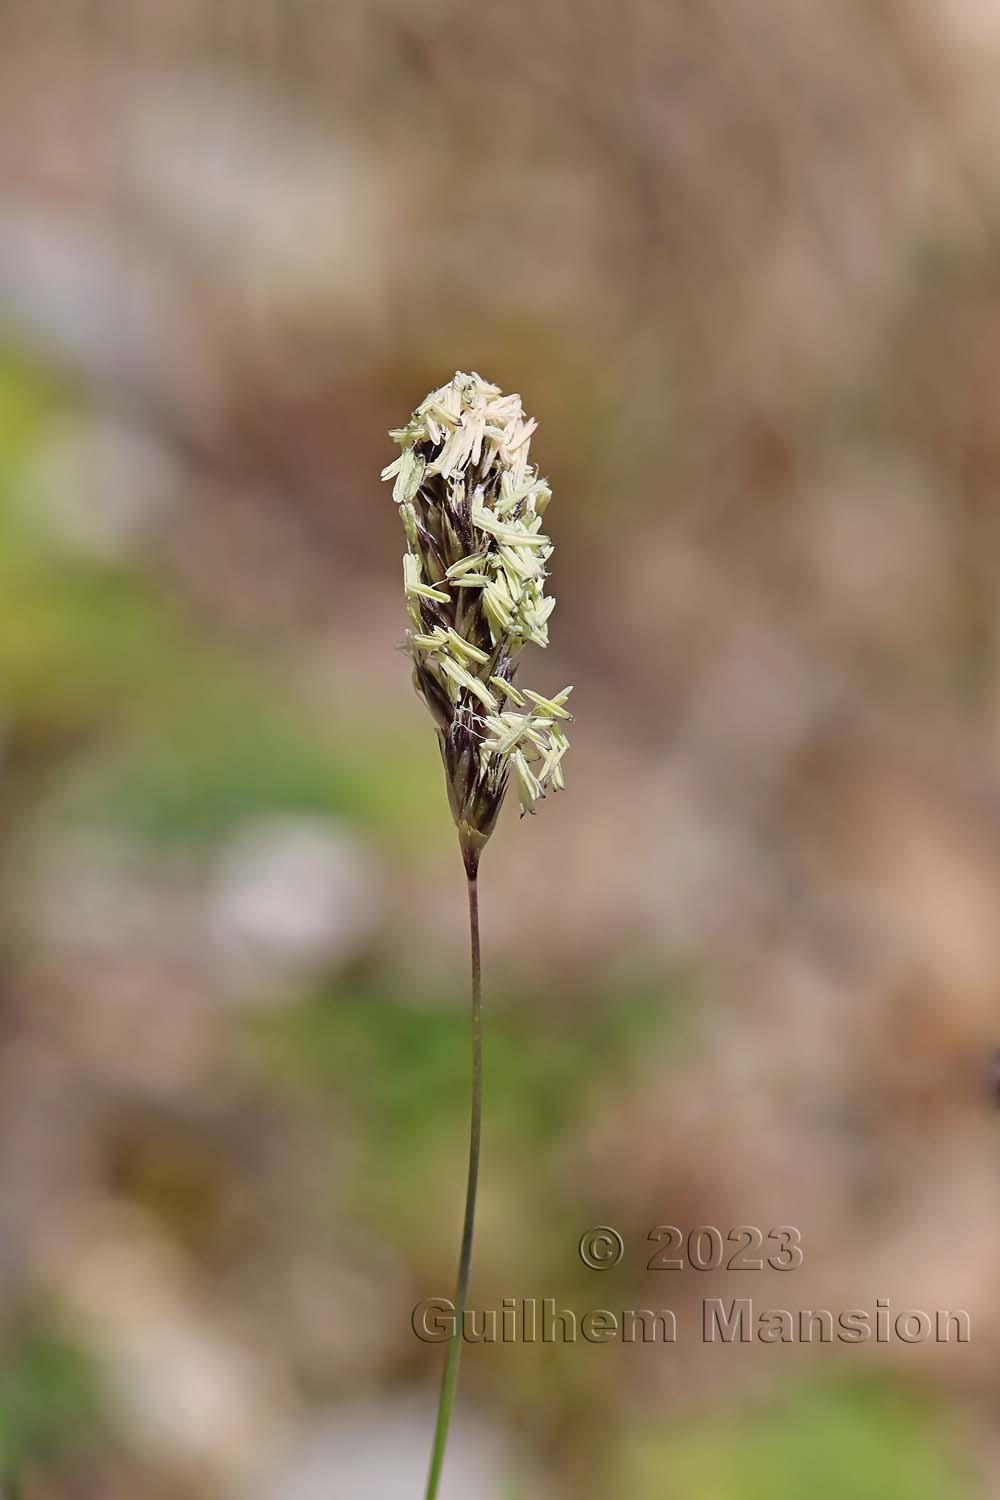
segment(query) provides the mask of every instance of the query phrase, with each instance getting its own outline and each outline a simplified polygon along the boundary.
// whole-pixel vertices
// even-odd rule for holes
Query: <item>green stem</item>
[[[425,1500],[436,1500],[447,1440],[457,1381],[471,1260],[479,1167],[482,1113],[482,1050],[481,977],[477,861],[467,859],[468,893],[471,957],[472,1085],[469,1161],[464,1220],[455,1298],[455,1324],[449,1343],[443,1375]]]

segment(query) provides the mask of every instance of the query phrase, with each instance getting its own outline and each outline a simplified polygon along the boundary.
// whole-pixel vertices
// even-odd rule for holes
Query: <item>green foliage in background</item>
[[[935,1420],[932,1402],[905,1390],[868,1379],[811,1385],[790,1399],[736,1417],[712,1417],[679,1430],[664,1427],[625,1441],[612,1488],[612,1493],[715,1500],[842,1500],[846,1493],[853,1500],[956,1500],[969,1492],[962,1472]]]
[[[438,988],[414,995],[412,978],[374,971],[254,1024],[271,1065],[322,1099],[351,1110],[383,1163],[379,1191],[398,1206],[400,1191],[430,1170],[442,1147],[457,1160],[468,1111],[466,995],[453,989],[454,977],[441,980]],[[667,1051],[689,998],[687,982],[679,976],[675,982],[653,987],[637,978],[609,993],[574,995],[572,1005],[529,986],[510,993],[498,982],[487,1022],[490,1042],[488,1104],[495,1147],[515,1157],[553,1145],[578,1122],[594,1083],[593,1057],[600,1056],[608,1069],[620,1069],[661,1046]]]
[[[12,1470],[28,1458],[46,1456],[89,1438],[100,1421],[100,1402],[94,1372],[84,1353],[62,1334],[40,1321],[26,1321],[23,1326],[5,1336],[0,1366],[0,1459]]]
[[[40,440],[70,409],[70,398],[0,348],[0,715],[35,773],[43,767],[48,811],[59,820],[112,824],[152,840],[200,840],[218,836],[251,816],[275,811],[325,813],[359,824],[373,836],[410,846],[427,832],[440,809],[411,794],[424,760],[414,753],[419,736],[379,728],[370,704],[364,737],[343,707],[354,695],[337,689],[335,663],[331,666],[330,715],[320,722],[280,681],[280,666],[200,635],[141,561],[109,562],[74,550],[54,536],[31,491],[31,459]],[[64,751],[72,751],[70,768],[60,766]]]

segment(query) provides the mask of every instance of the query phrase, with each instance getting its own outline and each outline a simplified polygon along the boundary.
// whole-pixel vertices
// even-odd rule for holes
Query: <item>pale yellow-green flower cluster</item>
[[[504,394],[478,376],[460,373],[421,402],[406,426],[390,433],[403,452],[382,474],[392,480],[408,546],[403,562],[405,595],[412,628],[406,633],[417,685],[437,723],[456,822],[484,844],[495,822],[511,770],[516,777],[522,811],[529,811],[548,788],[562,788],[569,688],[549,698],[515,686],[516,659],[527,642],[546,647],[554,601],[544,590],[552,544],[540,527],[552,492],[529,461],[530,440],[537,424],[524,418],[519,396]]]

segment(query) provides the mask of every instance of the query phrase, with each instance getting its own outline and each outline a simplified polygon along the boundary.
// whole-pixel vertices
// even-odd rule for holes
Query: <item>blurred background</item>
[[[398,1500],[421,1495],[443,1351],[410,1332],[413,1304],[451,1293],[464,1187],[468,1103],[464,883],[432,732],[402,659],[401,534],[380,467],[394,455],[384,431],[460,367],[518,391],[541,425],[532,454],[553,484],[553,646],[523,664],[532,687],[577,686],[568,791],[521,824],[509,807],[483,865],[488,1109],[472,1305],[544,1295],[576,1309],[672,1306],[685,1333],[677,1346],[467,1347],[444,1493],[451,1500],[586,1500],[637,1493],[694,1500],[981,1500],[1000,1495],[1000,1159],[990,1077],[1000,1032],[1000,7],[987,0],[655,0],[470,6],[451,0],[2,0],[0,51],[0,1440],[29,1500]],[[971,1345],[704,1346],[696,1335],[704,1296],[791,1307],[969,1309]],[[650,1228],[794,1224],[806,1255],[798,1272],[647,1272]],[[625,1236],[622,1266],[590,1273],[575,1253],[583,1229],[606,1222]]]

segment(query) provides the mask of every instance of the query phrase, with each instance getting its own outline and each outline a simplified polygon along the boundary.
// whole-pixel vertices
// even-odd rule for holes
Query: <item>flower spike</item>
[[[451,807],[468,869],[473,872],[496,823],[512,771],[523,813],[533,811],[536,800],[564,785],[561,763],[569,744],[562,726],[571,716],[565,707],[570,687],[548,698],[515,685],[518,657],[525,644],[548,645],[548,621],[556,601],[543,592],[553,545],[540,528],[552,491],[529,462],[530,441],[537,423],[525,419],[519,395],[506,395],[477,375],[459,373],[419,404],[406,426],[389,433],[403,451],[381,474],[391,480],[406,539],[404,586],[410,625],[405,642],[414,664],[414,683],[436,723]]]

